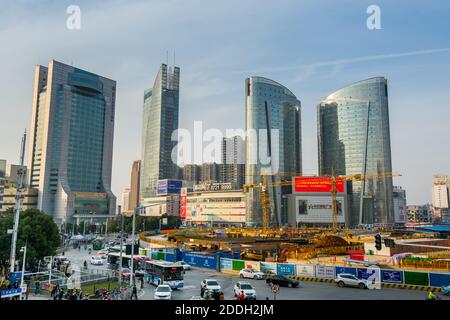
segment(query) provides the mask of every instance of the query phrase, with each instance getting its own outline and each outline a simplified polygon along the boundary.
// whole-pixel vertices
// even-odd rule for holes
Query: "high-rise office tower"
[[[47,67],[36,65],[33,96],[28,162],[29,186],[38,189],[38,208],[51,215],[57,224],[83,219],[102,220],[115,213],[116,198],[111,191],[111,178],[116,90],[116,82],[107,78],[52,60]]]
[[[171,139],[173,131],[178,129],[179,101],[179,91],[180,67],[168,68],[166,64],[162,64],[158,73],[152,89],[146,90],[144,95],[143,120],[142,147],[140,191],[140,198],[146,198],[155,196],[157,180],[162,179],[177,179],[179,174],[176,159],[172,159],[172,154],[177,142]]]
[[[123,207],[123,211],[127,211],[133,212],[134,209],[139,206],[139,202],[140,196],[139,198],[140,188],[140,181],[141,161],[139,160],[135,160],[132,165],[131,178],[130,191],[129,200],[129,204],[127,208]]]
[[[130,188],[125,188],[122,193],[121,204],[122,208],[122,212],[126,212],[125,213],[130,211],[129,208],[130,192]]]
[[[376,77],[354,83],[331,94],[317,105],[319,175],[331,175],[334,168],[336,175],[371,174],[391,173],[392,172],[388,103],[388,91],[387,80],[382,77]],[[362,223],[394,223],[393,202],[393,190],[392,177],[352,182],[351,213],[347,223],[352,226]]]
[[[302,170],[301,143],[301,103],[291,91],[282,85],[272,80],[261,77],[246,78],[245,118],[247,134],[245,145],[246,166],[245,167],[246,183],[261,183],[261,173],[269,174],[269,182],[273,183],[282,180],[291,180],[292,175],[301,174]],[[291,192],[291,187],[270,187],[269,194],[271,207],[269,221],[270,225],[282,225],[287,224],[287,200],[283,195]],[[257,189],[251,189],[248,195],[247,212],[247,224],[252,225],[262,225],[261,192]]]
[[[221,178],[222,182],[228,183],[232,183],[233,189],[241,189],[244,183],[245,175],[244,141],[241,136],[235,136],[230,138],[223,138],[222,143],[222,155],[221,174]]]
[[[4,160],[0,159],[0,210],[2,210],[3,204],[3,199],[5,182],[6,170],[6,160]]]
[[[182,169],[182,179],[184,180],[191,185],[197,184],[201,179],[201,171],[199,166],[195,164],[186,164]]]
[[[444,175],[433,175],[432,194],[432,204],[434,211],[434,219],[444,221],[450,220],[450,176]]]

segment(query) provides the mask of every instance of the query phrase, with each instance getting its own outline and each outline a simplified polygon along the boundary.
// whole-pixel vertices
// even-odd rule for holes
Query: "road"
[[[276,298],[280,300],[332,300],[336,299],[343,300],[422,300],[426,298],[427,293],[423,291],[384,288],[379,290],[372,290],[353,288],[339,288],[335,284],[310,282],[301,282],[300,288],[286,288],[282,287]],[[200,295],[200,283],[203,279],[210,278],[216,279],[220,284],[224,292],[226,301],[234,299],[233,287],[236,282],[242,280],[237,276],[196,268],[191,270],[186,272],[184,278],[184,289],[173,291],[172,296],[174,300],[189,300],[192,296],[196,296]],[[265,300],[267,296],[271,301],[274,297],[269,286],[262,280],[244,279],[255,287],[258,300]],[[89,263],[90,256],[87,250],[81,249],[80,251],[71,249],[64,254],[74,263],[82,265],[85,259]],[[155,287],[145,283],[143,295],[142,293],[141,299],[148,300],[153,300],[153,296]],[[89,265],[89,269],[106,269],[106,265],[102,266],[95,266]],[[443,296],[443,299],[449,300],[450,298]]]

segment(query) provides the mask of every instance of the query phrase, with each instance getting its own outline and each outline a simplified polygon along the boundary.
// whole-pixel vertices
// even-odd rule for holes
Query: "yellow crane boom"
[[[243,190],[246,194],[251,189],[261,189],[261,197],[263,230],[269,229],[269,210],[270,204],[268,190],[269,187],[284,186],[292,186],[292,181],[283,181],[268,183],[269,176],[288,176],[288,174],[284,173],[283,174],[267,175],[261,175],[261,183],[249,184],[243,184]],[[332,214],[333,229],[336,231],[338,229],[337,224],[338,209],[337,206],[337,194],[336,179],[343,179],[347,181],[360,181],[372,179],[382,179],[391,178],[397,176],[402,176],[398,173],[394,172],[386,172],[374,174],[370,174],[362,175],[364,174],[344,175],[336,175],[333,168],[330,178],[331,178]],[[292,172],[291,176],[295,176],[296,174]]]

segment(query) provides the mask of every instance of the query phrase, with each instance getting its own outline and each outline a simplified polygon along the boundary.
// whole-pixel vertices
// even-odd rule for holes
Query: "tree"
[[[16,260],[21,260],[20,248],[27,244],[27,263],[34,264],[45,256],[55,255],[57,249],[60,244],[59,229],[50,216],[39,210],[35,209],[27,209],[20,213],[19,227],[16,246]],[[10,259],[11,234],[7,234],[7,230],[13,228],[14,218],[14,214],[7,213],[0,216],[0,260],[6,259]]]

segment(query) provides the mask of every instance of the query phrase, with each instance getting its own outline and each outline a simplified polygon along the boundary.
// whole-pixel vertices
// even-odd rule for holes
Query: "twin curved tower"
[[[331,94],[317,105],[318,155],[319,175],[331,175],[333,168],[337,175],[368,174],[392,172],[388,103],[388,91],[387,80],[382,77],[375,77],[354,83]],[[301,103],[291,91],[275,81],[260,77],[251,77],[246,80],[246,116],[245,120],[247,133],[246,146],[246,184],[261,183],[261,174],[272,174],[270,183],[290,179],[289,176],[302,174],[301,132]],[[393,193],[392,178],[387,179],[371,180],[352,183],[350,202],[350,211],[347,225],[352,226],[369,223],[394,223],[393,210]],[[281,226],[287,223],[287,208],[285,195],[291,192],[290,187],[271,187],[269,191],[271,210],[270,224]],[[248,194],[247,219],[248,225],[261,225],[262,221],[261,199],[260,190],[253,189]],[[268,165],[263,155],[267,155],[271,161]]]

